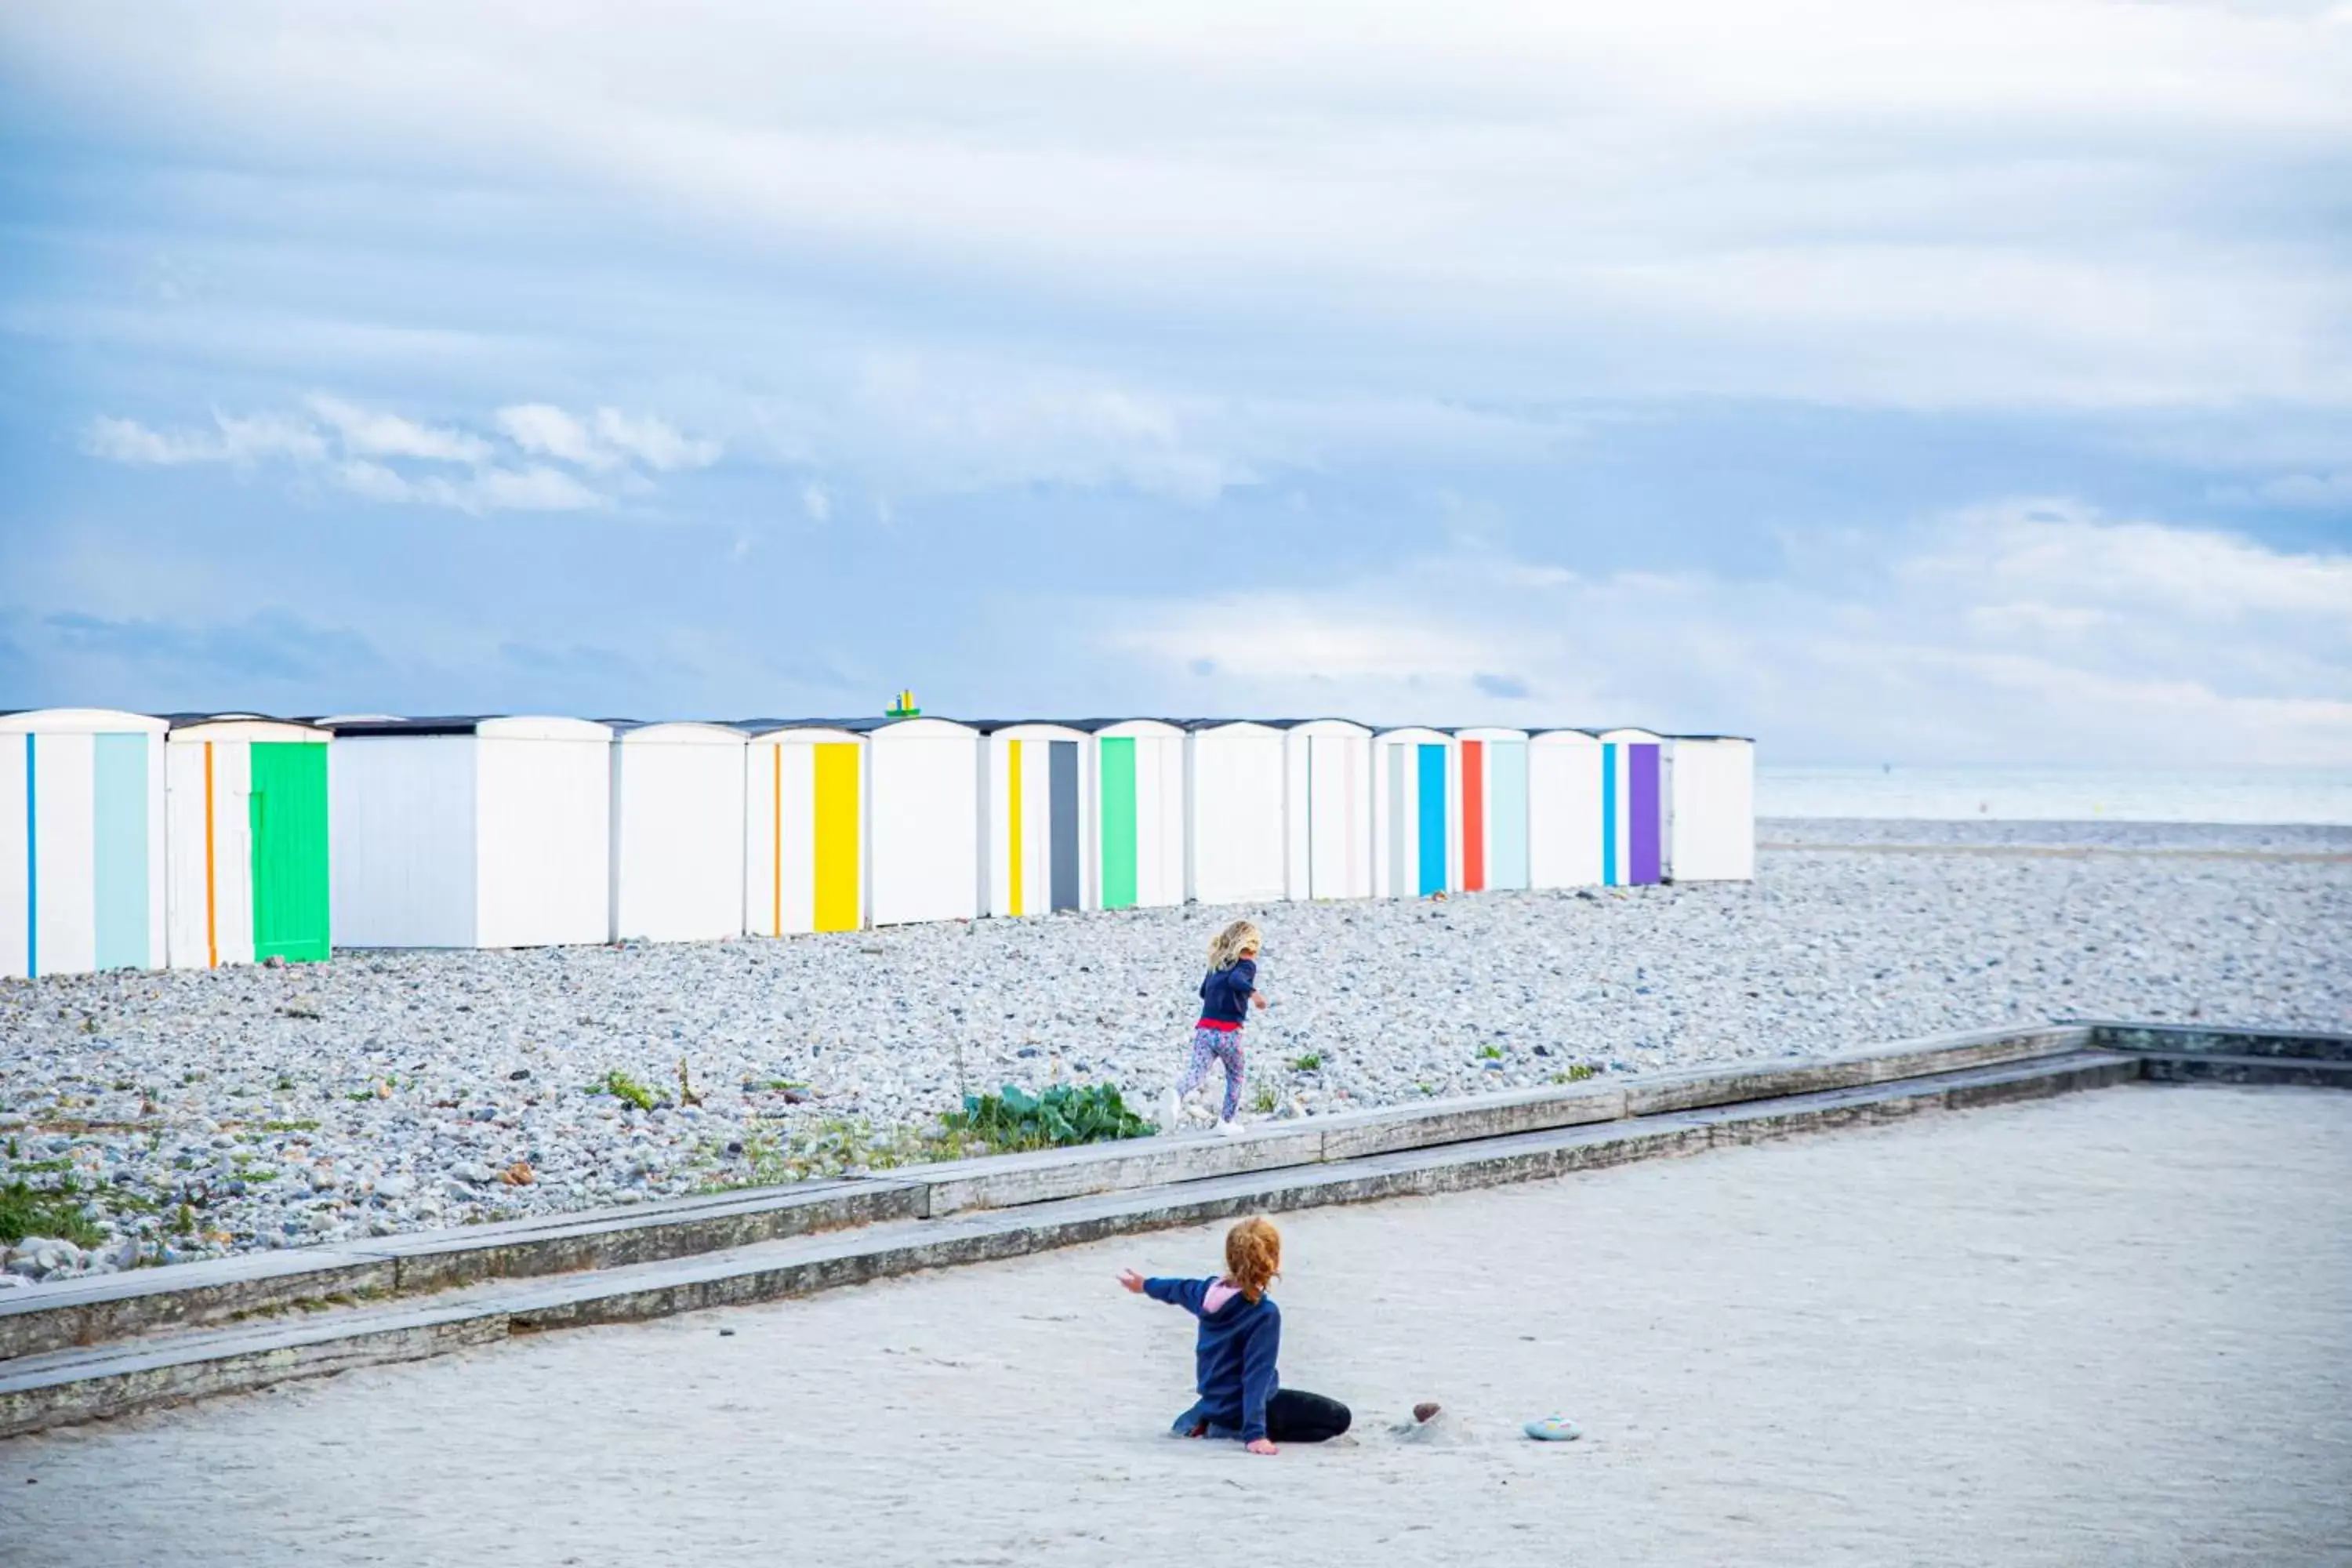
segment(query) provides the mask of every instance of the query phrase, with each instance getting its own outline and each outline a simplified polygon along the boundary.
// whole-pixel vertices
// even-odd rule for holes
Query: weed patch
[[[981,1145],[980,1152],[1008,1152],[1150,1136],[1158,1130],[1126,1106],[1118,1088],[1109,1084],[1082,1087],[1061,1085],[1034,1097],[1010,1084],[999,1095],[966,1096],[961,1110],[940,1118],[945,1133]]]
[[[603,1079],[591,1085],[589,1092],[608,1094],[642,1110],[651,1111],[656,1103],[656,1096],[650,1089],[619,1068],[608,1070]]]
[[[0,1187],[0,1242],[14,1244],[31,1235],[69,1241],[82,1247],[96,1247],[105,1241],[106,1232],[86,1214],[82,1201],[69,1182],[59,1188],[37,1188],[20,1179]]]

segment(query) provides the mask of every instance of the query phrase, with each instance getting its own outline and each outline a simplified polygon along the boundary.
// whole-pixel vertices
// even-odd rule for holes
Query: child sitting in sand
[[[1240,1437],[1253,1454],[1274,1454],[1278,1441],[1321,1442],[1347,1432],[1352,1417],[1347,1405],[1321,1395],[1279,1387],[1276,1363],[1282,1330],[1279,1310],[1264,1292],[1280,1269],[1280,1235],[1273,1223],[1259,1216],[1234,1225],[1225,1240],[1226,1271],[1223,1277],[1202,1279],[1145,1278],[1129,1268],[1118,1277],[1125,1289],[1188,1310],[1199,1320],[1196,1362],[1197,1402],[1176,1419],[1172,1430],[1181,1436]]]
[[[1246,920],[1234,921],[1211,944],[1209,971],[1200,988],[1202,1005],[1192,1040],[1189,1064],[1180,1084],[1167,1095],[1162,1110],[1163,1131],[1173,1131],[1181,1121],[1181,1100],[1202,1084],[1213,1059],[1223,1068],[1225,1086],[1219,1121],[1219,1131],[1234,1135],[1242,1130],[1237,1117],[1244,1078],[1241,1031],[1248,1006],[1265,1007],[1265,997],[1255,990],[1256,959],[1263,942],[1257,926]]]

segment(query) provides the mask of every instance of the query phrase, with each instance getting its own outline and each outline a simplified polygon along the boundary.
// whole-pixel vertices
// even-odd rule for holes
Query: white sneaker
[[[1228,1137],[1237,1137],[1244,1134],[1245,1129],[1238,1118],[1222,1121],[1218,1123],[1217,1130],[1221,1135]]]
[[[1171,1089],[1163,1093],[1159,1107],[1160,1131],[1163,1134],[1172,1134],[1181,1130],[1183,1116],[1183,1110],[1181,1101],[1174,1089]]]

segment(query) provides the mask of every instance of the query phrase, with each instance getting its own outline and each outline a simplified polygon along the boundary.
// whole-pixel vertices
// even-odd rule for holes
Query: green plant
[[[1252,1112],[1261,1115],[1272,1114],[1277,1108],[1276,1092],[1271,1084],[1260,1083],[1253,1097],[1251,1105]]]
[[[1290,1065],[1294,1071],[1311,1072],[1319,1070],[1323,1065],[1323,1057],[1318,1053],[1310,1052],[1294,1058]]]
[[[265,1132],[278,1133],[317,1131],[321,1123],[314,1120],[265,1121],[262,1125]]]
[[[926,1134],[909,1128],[879,1134],[862,1120],[830,1119],[779,1139],[772,1124],[754,1124],[742,1132],[739,1155],[722,1156],[715,1144],[705,1144],[700,1160],[715,1165],[723,1159],[729,1163],[698,1188],[707,1193],[836,1177],[853,1169],[881,1170],[924,1160],[951,1156],[960,1150],[941,1143],[940,1134]]]
[[[108,1234],[89,1217],[70,1179],[55,1188],[37,1188],[20,1179],[0,1187],[0,1242],[14,1244],[31,1235],[66,1240],[85,1247],[99,1246]]]
[[[591,1087],[590,1092],[606,1093],[642,1110],[651,1110],[656,1101],[652,1090],[620,1069],[614,1068]]]
[[[1482,1060],[1501,1060],[1505,1052],[1497,1046],[1489,1044],[1478,1047],[1477,1058]]]
[[[1116,1086],[1103,1084],[1083,1087],[1060,1084],[1034,1097],[1010,1084],[998,1095],[965,1096],[962,1110],[943,1115],[940,1123],[949,1143],[978,1143],[984,1152],[1002,1152],[1082,1144],[1151,1135],[1158,1129],[1128,1108]]]
[[[1583,1081],[1596,1076],[1598,1069],[1589,1063],[1579,1063],[1551,1076],[1551,1081],[1556,1084],[1561,1084]]]

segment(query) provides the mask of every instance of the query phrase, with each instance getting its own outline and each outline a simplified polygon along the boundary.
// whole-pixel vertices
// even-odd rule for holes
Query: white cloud
[[[2335,616],[2352,627],[2352,555],[2280,552],[2237,535],[2146,522],[2105,521],[2088,508],[2063,502],[2019,502],[1964,514],[1947,531],[1941,549],[1905,563],[1904,574],[1923,584],[1972,595],[1989,588],[2055,601],[2101,603],[2113,608],[2213,619],[2267,614]]]
[[[708,467],[722,454],[718,442],[686,436],[667,422],[651,416],[629,416],[611,407],[601,407],[585,418],[548,404],[527,404],[500,408],[496,418],[502,432],[523,451],[596,470],[609,469],[630,460],[656,471]]]
[[[1181,693],[1189,678],[1222,706],[1347,712],[1375,721],[1639,722],[1670,730],[1756,733],[1790,760],[1897,756],[1923,762],[2094,761],[2107,764],[2352,766],[2352,554],[2296,554],[2207,530],[2105,518],[2073,503],[2039,501],[1976,508],[1875,539],[1832,541],[1853,568],[1843,579],[1748,580],[1630,572],[1594,575],[1466,548],[1327,585],[1105,605],[1095,639],[1137,679]]]
[[[584,425],[562,408],[544,404],[526,404],[501,408],[496,416],[499,428],[525,452],[590,467],[608,467],[614,459],[601,450]]]
[[[810,521],[822,523],[830,520],[833,510],[833,503],[828,492],[821,486],[812,482],[802,487],[801,498],[803,512]]]
[[[86,453],[110,461],[137,466],[167,466],[210,459],[213,446],[204,439],[163,435],[131,419],[102,416],[94,418],[86,428],[81,447]]]
[[[488,443],[464,432],[425,426],[397,415],[366,409],[336,397],[318,394],[308,400],[311,411],[336,431],[342,450],[354,456],[371,458],[403,458],[461,463],[478,463],[489,456]]]
[[[10,35],[34,111],[122,139],[217,147],[205,174],[300,144],[320,168],[390,170],[446,196],[462,224],[480,219],[478,169],[628,233],[664,227],[731,262],[789,259],[926,280],[943,269],[1077,303],[1267,337],[1291,330],[1412,365],[1442,344],[1452,365],[1547,394],[1601,389],[1848,397],[1916,404],[2352,397],[2347,282],[2317,192],[2352,129],[2352,33],[2313,6],[1816,0],[1768,8],[1717,0],[1540,9],[1500,0],[1356,9],[1205,0],[1177,16],[1044,1],[841,16],[814,33],[786,10],[690,3],[656,18],[605,5],[556,28],[535,11],[418,0],[355,51],[347,18],[295,6],[254,27],[212,7],[36,7]],[[795,342],[751,318],[772,295],[755,289],[709,309],[774,353]],[[329,188],[313,223],[330,231],[365,198]]]
[[[351,493],[372,501],[436,506],[476,514],[499,510],[570,511],[601,510],[613,504],[610,498],[559,470],[535,465],[520,470],[492,467],[479,469],[457,479],[437,470],[407,476],[379,463],[358,459],[337,464],[331,472],[334,482]]]
[[[134,466],[174,466],[212,463],[249,464],[276,457],[310,462],[325,455],[325,443],[308,424],[293,416],[271,415],[239,416],[215,412],[213,429],[160,432],[131,419],[99,415],[85,428],[81,448],[90,456]]]
[[[536,466],[519,470],[494,468],[483,470],[471,479],[467,492],[486,510],[590,510],[611,505],[607,498],[593,490],[570,475],[548,468]]]
[[[653,416],[628,416],[606,406],[595,414],[595,430],[598,439],[607,447],[658,471],[705,467],[716,461],[721,451],[717,442],[688,437],[665,422]]]
[[[498,510],[572,511],[607,509],[616,495],[542,462],[511,467],[490,460],[498,449],[487,437],[459,428],[435,426],[320,393],[306,400],[320,426],[299,415],[276,413],[232,416],[214,411],[212,430],[158,431],[130,418],[99,415],[84,429],[81,446],[89,456],[131,466],[282,462],[356,498],[381,503],[437,506],[475,513]],[[631,458],[656,470],[706,465],[719,455],[718,444],[687,437],[662,420],[600,409],[592,426],[549,404],[529,404],[503,407],[493,416],[496,428],[524,453],[571,462],[595,474],[614,469]],[[648,487],[640,476],[624,474],[614,482],[622,493],[640,493]]]

